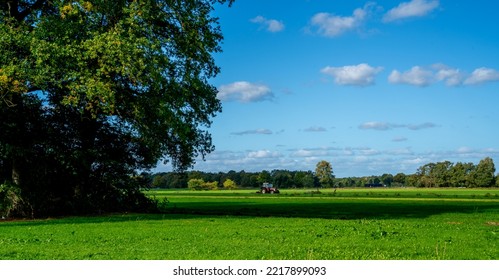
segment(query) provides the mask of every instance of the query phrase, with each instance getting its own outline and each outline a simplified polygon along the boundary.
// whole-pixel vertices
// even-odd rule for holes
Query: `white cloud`
[[[250,158],[277,158],[281,157],[281,154],[277,152],[273,152],[268,150],[259,150],[257,151],[253,151],[249,152],[247,157]]]
[[[461,154],[468,154],[473,152],[475,151],[471,148],[464,146],[463,147],[459,147],[456,151],[456,153]]]
[[[279,32],[285,29],[285,26],[282,21],[280,21],[273,19],[268,19],[260,15],[250,20],[251,22],[260,24],[262,28],[264,28],[268,31],[274,33]]]
[[[305,158],[309,158],[309,159],[322,157],[323,158],[329,156],[336,156],[341,149],[340,148],[328,147],[320,147],[318,148],[306,148],[294,150],[294,149],[290,150],[290,156],[295,157]]]
[[[404,19],[414,17],[420,17],[424,16],[428,14],[434,10],[439,6],[439,0],[412,0],[409,2],[404,2],[400,4],[396,7],[388,11],[383,18],[383,22],[390,22]]]
[[[359,129],[365,129],[382,130],[388,130],[392,128],[390,124],[383,122],[365,122],[359,126]]]
[[[395,149],[387,150],[385,153],[389,155],[396,155],[394,156],[401,155],[410,155],[414,154],[411,150],[410,148],[398,148],[400,149]]]
[[[271,130],[267,129],[256,129],[252,130],[247,130],[238,132],[234,132],[230,133],[233,135],[237,135],[241,136],[242,135],[255,134],[259,134],[266,135],[273,134],[273,132]]]
[[[430,122],[426,122],[426,123],[419,124],[415,124],[401,125],[401,127],[406,127],[411,130],[418,130],[430,128],[433,128],[437,126],[436,124]]]
[[[341,85],[345,85],[366,86],[374,84],[375,79],[375,75],[382,71],[383,67],[373,67],[365,63],[363,63],[356,65],[351,65],[339,67],[332,67],[328,66],[322,69],[321,72],[328,75],[332,76],[337,84]]]
[[[327,150],[311,149],[299,149],[291,154],[292,156],[299,157],[316,157],[329,155]]]
[[[437,126],[436,124],[429,122],[427,122],[419,124],[401,124],[382,122],[378,122],[373,121],[369,122],[366,122],[362,124],[357,128],[365,130],[367,129],[378,130],[382,131],[389,130],[397,128],[406,128],[412,130],[419,130],[433,128]]]
[[[371,148],[366,148],[368,149],[361,149],[357,152],[362,156],[372,156],[381,154],[381,152],[375,149]]]
[[[424,162],[426,161],[424,160],[420,157],[416,157],[416,158],[407,159],[402,161],[402,164],[408,164],[413,165],[415,166],[420,165]]]
[[[397,70],[393,70],[389,76],[388,81],[395,84],[406,84],[418,86],[423,87],[430,85],[434,80],[434,76],[433,72],[425,69],[419,66],[415,66],[407,71],[402,73]]]
[[[319,34],[326,37],[335,37],[340,35],[344,33],[355,29],[362,25],[362,24],[366,19],[369,13],[370,9],[373,5],[372,3],[368,3],[362,8],[358,8],[354,10],[352,16],[340,16],[332,14],[326,13],[318,13],[314,15],[310,21],[310,26]]]
[[[483,67],[475,69],[471,74],[466,74],[459,69],[450,67],[441,63],[435,64],[428,68],[417,66],[412,67],[411,69],[405,72],[400,72],[397,70],[393,70],[389,76],[388,81],[395,84],[407,84],[422,87],[428,86],[436,82],[443,82],[448,86],[476,85],[491,82],[499,81],[499,71],[494,69]]]
[[[435,75],[437,80],[440,81],[445,81],[446,85],[451,86],[458,86],[462,84],[464,77],[463,73],[458,69],[452,68],[442,64],[436,64],[432,66],[437,71]]]
[[[218,88],[219,91],[217,95],[217,98],[222,101],[237,101],[245,103],[269,100],[273,98],[273,94],[271,90],[268,86],[261,84],[256,84],[245,81],[239,81],[227,85],[223,85]]]
[[[499,157],[499,148],[481,148],[464,146],[452,148],[448,150],[415,150],[411,147],[382,149],[374,147],[329,147],[292,149],[278,151],[264,148],[259,150],[233,151],[229,150],[215,151],[207,155],[205,160],[199,157],[194,169],[210,172],[226,172],[230,170],[245,170],[251,172],[259,172],[263,170],[283,169],[292,170],[314,170],[318,161],[323,160],[331,161],[336,177],[355,176],[380,175],[384,173],[390,173],[394,175],[400,172],[407,174],[415,173],[421,165],[431,162],[438,162],[448,160],[452,162],[472,162],[476,164],[485,157],[492,157],[496,163]],[[155,171],[171,171],[171,165],[160,164]]]
[[[488,82],[499,81],[499,71],[490,68],[480,67],[482,68],[475,69],[472,73],[464,82],[464,84],[468,85],[472,85],[481,84]]]

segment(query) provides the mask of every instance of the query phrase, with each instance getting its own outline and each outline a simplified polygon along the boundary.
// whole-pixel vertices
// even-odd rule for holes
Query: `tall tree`
[[[493,161],[491,157],[486,157],[479,162],[474,171],[470,174],[472,179],[472,186],[482,188],[490,187],[494,185],[495,166]]]
[[[316,164],[315,175],[317,176],[322,187],[331,187],[334,178],[333,173],[332,165],[328,162],[324,160],[321,161]]]
[[[454,165],[453,165],[450,171],[450,185],[454,187],[466,187],[470,186],[471,180],[470,174],[475,170],[476,166],[472,163],[466,163],[458,162]]]
[[[404,186],[406,183],[406,178],[407,176],[403,173],[397,173],[393,178],[393,182],[396,183],[400,186]]]
[[[439,162],[434,165],[431,171],[431,175],[434,179],[435,185],[437,187],[448,187],[450,186],[451,178],[451,170],[453,166],[452,162],[447,161],[443,161],[445,162]]]
[[[40,203],[57,211],[70,208],[77,211],[100,211],[114,203],[108,203],[110,199],[119,204],[136,204],[120,197],[123,193],[138,194],[136,170],[152,168],[159,160],[170,161],[176,169],[183,170],[191,166],[198,155],[203,157],[214,149],[208,129],[214,116],[221,111],[221,103],[216,97],[217,89],[208,82],[220,72],[211,54],[221,51],[220,44],[222,37],[217,18],[213,17],[212,12],[216,3],[232,2],[232,0],[179,0],[110,1],[100,0],[14,0],[0,2],[0,114],[10,117],[1,119],[2,135],[0,139],[0,179],[11,181],[33,197],[27,199],[29,206],[42,213]],[[45,132],[40,139],[32,139],[28,134],[42,127]],[[10,139],[24,139],[14,144]],[[33,117],[24,115],[27,109]],[[40,126],[33,121],[39,119]]]

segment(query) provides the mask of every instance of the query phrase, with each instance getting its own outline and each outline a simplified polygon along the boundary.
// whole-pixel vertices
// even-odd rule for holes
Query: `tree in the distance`
[[[472,184],[474,187],[483,188],[491,187],[495,184],[494,180],[495,166],[493,161],[491,157],[486,157],[480,161],[476,167],[470,175],[472,179]]]
[[[334,176],[333,175],[333,171],[332,167],[330,163],[324,160],[321,161],[316,164],[315,175],[318,178],[321,186],[324,187],[331,187],[332,185]]]

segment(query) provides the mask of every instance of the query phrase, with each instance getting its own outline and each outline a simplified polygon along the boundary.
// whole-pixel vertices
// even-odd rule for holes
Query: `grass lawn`
[[[152,191],[148,193],[161,201],[166,197],[168,201],[163,214],[123,214],[95,217],[78,217],[29,221],[14,221],[0,222],[0,259],[248,259],[373,259],[377,260],[392,259],[499,259],[499,190],[442,189],[337,189],[315,194],[310,191],[298,190],[284,190],[280,195],[268,195],[256,194],[254,190],[218,191]]]

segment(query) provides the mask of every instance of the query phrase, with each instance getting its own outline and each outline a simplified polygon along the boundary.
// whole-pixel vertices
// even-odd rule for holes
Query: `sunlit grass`
[[[161,200],[166,197],[169,202],[162,204],[165,214],[131,214],[94,217],[79,217],[45,220],[0,222],[0,259],[377,259],[499,259],[499,201],[493,197],[499,190],[455,190],[439,191],[440,197],[430,195],[433,190],[371,190],[337,190],[335,197],[328,194],[314,195],[302,190],[286,191],[279,195],[259,195],[252,190],[196,192],[188,191],[164,191],[152,193]]]

